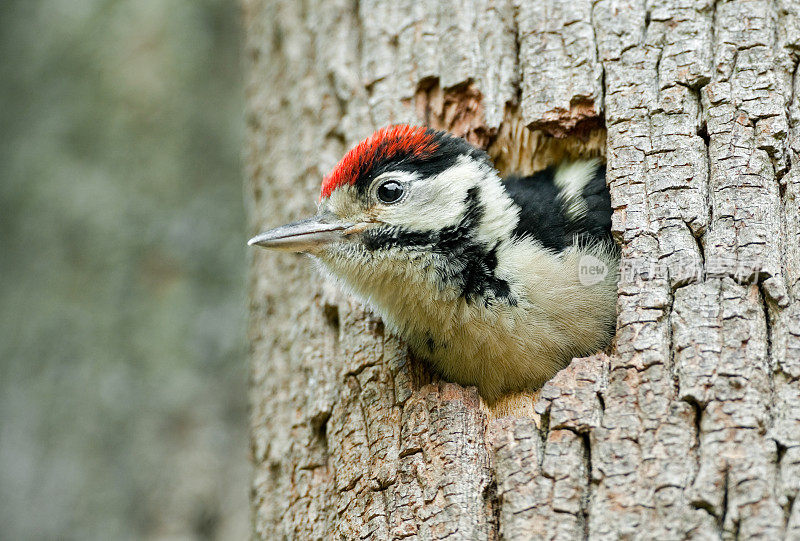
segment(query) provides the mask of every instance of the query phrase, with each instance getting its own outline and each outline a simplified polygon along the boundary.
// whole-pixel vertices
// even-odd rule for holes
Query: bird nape
[[[422,127],[400,125],[381,129],[349,151],[323,183],[316,216],[273,229],[251,239],[248,244],[309,254],[347,290],[379,314],[389,329],[404,339],[415,354],[427,360],[446,380],[474,386],[489,405],[507,392],[537,389],[575,357],[589,355],[607,346],[615,329],[619,253],[611,237],[611,208],[604,167],[597,159],[559,164],[532,176],[501,179],[486,154],[459,137]]]

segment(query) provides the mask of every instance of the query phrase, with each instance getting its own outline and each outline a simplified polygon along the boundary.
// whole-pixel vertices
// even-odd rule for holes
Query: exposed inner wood
[[[417,119],[434,128],[448,131],[465,138],[473,144],[487,151],[502,175],[519,174],[528,175],[564,160],[593,157],[605,157],[606,135],[602,119],[591,102],[581,99],[575,109],[581,117],[557,117],[561,113],[553,112],[550,120],[532,124],[538,128],[527,126],[517,105],[506,104],[502,121],[497,128],[486,126],[483,105],[484,98],[473,81],[448,89],[442,89],[437,78],[430,78],[420,83],[414,97],[414,106]]]

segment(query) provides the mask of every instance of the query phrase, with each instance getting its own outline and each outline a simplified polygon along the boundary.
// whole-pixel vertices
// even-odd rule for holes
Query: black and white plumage
[[[445,378],[466,385],[476,385],[482,397],[491,404],[506,392],[537,388],[577,356],[588,355],[608,345],[615,326],[618,252],[610,236],[611,210],[604,169],[597,159],[563,164],[530,176],[501,180],[486,154],[459,138],[421,127],[397,126],[382,129],[348,153],[324,182],[317,216],[269,231],[251,239],[250,244],[309,253],[350,292],[374,309],[392,331],[404,338],[415,353],[428,360]]]

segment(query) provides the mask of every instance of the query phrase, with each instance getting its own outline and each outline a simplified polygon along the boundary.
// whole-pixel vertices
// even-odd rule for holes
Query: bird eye
[[[402,184],[394,180],[390,180],[381,184],[377,189],[376,193],[379,200],[384,203],[393,203],[398,201],[402,196],[404,192],[404,188]]]

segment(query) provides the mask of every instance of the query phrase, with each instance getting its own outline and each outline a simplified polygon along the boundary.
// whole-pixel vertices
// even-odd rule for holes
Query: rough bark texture
[[[475,2],[370,0],[244,1],[247,38],[248,81],[248,198],[253,231],[313,212],[320,179],[353,143],[388,122],[422,122],[452,130],[487,148],[504,166],[553,159],[560,154],[606,154],[616,236],[624,251],[616,345],[609,353],[577,361],[546,384],[527,416],[501,417],[483,408],[474,390],[438,380],[369,314],[318,276],[305,258],[253,252],[251,293],[253,512],[257,538],[550,538],[565,539],[800,538],[800,187],[800,77],[800,12],[791,1],[629,0],[480,0]]]

